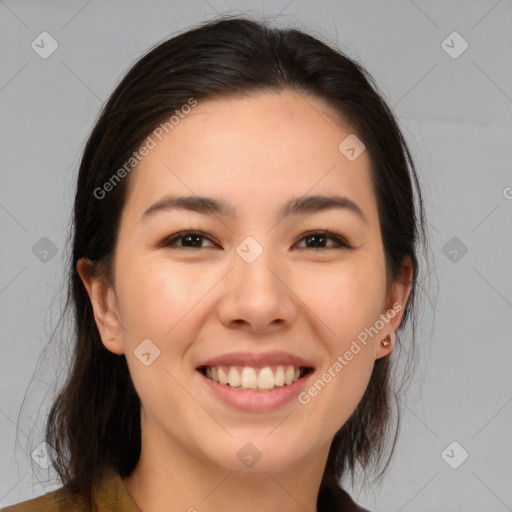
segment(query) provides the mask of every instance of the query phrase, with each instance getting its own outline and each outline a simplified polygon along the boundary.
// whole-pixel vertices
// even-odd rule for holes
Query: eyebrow
[[[207,215],[215,215],[232,216],[236,214],[235,208],[228,203],[222,200],[203,196],[166,196],[149,207],[142,215],[141,221],[153,216],[158,213],[180,209],[191,211]],[[278,218],[282,218],[294,215],[301,215],[320,212],[325,210],[337,208],[353,212],[358,216],[366,223],[368,223],[367,219],[362,210],[355,202],[346,197],[334,195],[308,195],[294,198],[288,201],[279,209]]]

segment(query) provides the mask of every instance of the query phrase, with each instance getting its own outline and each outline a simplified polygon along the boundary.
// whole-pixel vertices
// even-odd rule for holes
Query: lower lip
[[[197,371],[203,381],[214,394],[223,402],[237,409],[249,412],[261,412],[274,410],[294,400],[303,389],[307,381],[313,373],[312,371],[304,377],[291,384],[276,388],[272,391],[258,392],[240,390],[216,382],[206,377],[199,371]]]

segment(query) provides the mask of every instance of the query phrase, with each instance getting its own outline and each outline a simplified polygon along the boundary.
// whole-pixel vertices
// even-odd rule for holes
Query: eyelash
[[[163,240],[159,245],[160,248],[168,248],[186,250],[192,250],[198,248],[200,249],[205,247],[188,247],[178,246],[173,243],[176,241],[185,238],[188,236],[196,236],[207,239],[213,243],[211,239],[202,232],[193,230],[188,230],[177,233]],[[314,232],[309,232],[302,236],[299,241],[315,236],[320,236],[335,242],[336,246],[315,248],[316,250],[337,249],[345,248],[346,249],[352,249],[345,239],[335,234],[328,231],[312,231]],[[315,249],[313,246],[309,249]]]

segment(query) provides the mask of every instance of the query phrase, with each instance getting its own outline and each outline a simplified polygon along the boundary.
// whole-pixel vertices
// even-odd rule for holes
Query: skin
[[[136,470],[123,481],[143,512],[171,510],[228,511],[315,511],[318,491],[332,438],[356,408],[366,388],[376,359],[390,354],[394,347],[380,344],[398,328],[403,310],[396,314],[306,406],[295,400],[273,412],[244,412],[230,408],[212,396],[195,369],[205,359],[236,351],[259,353],[282,349],[310,360],[318,377],[328,369],[366,327],[371,326],[397,302],[404,307],[409,296],[412,266],[405,260],[403,282],[387,283],[376,199],[370,180],[370,161],[366,151],[351,162],[338,150],[338,144],[354,131],[346,121],[335,118],[329,106],[317,99],[307,98],[290,91],[202,101],[132,170],[115,255],[113,283],[106,283],[91,274],[88,260],[78,262],[78,270],[91,299],[102,342],[113,353],[125,355],[136,390],[141,398],[142,452]],[[236,209],[236,216],[208,215],[184,210],[168,210],[140,220],[144,211],[167,194],[202,195],[226,200]],[[367,222],[348,209],[332,209],[277,220],[277,210],[287,200],[307,194],[330,195],[334,193],[348,197],[359,205]],[[158,248],[160,241],[188,228],[202,231],[206,235],[195,249],[179,238],[174,247]],[[249,235],[263,248],[263,253],[250,265],[236,253],[236,247]],[[352,248],[339,247],[329,238],[319,250],[305,234],[326,229],[346,239]],[[133,352],[148,337],[162,351],[150,366],[143,365]],[[236,454],[247,442],[253,443],[263,456],[251,469],[243,466]]]

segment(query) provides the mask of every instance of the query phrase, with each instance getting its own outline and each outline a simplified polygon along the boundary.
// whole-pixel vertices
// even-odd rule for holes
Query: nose
[[[256,333],[272,332],[292,324],[297,316],[297,298],[292,289],[289,271],[265,250],[256,260],[249,263],[235,253],[233,269],[226,276],[223,294],[218,306],[218,316],[221,322],[228,328],[237,328]]]

